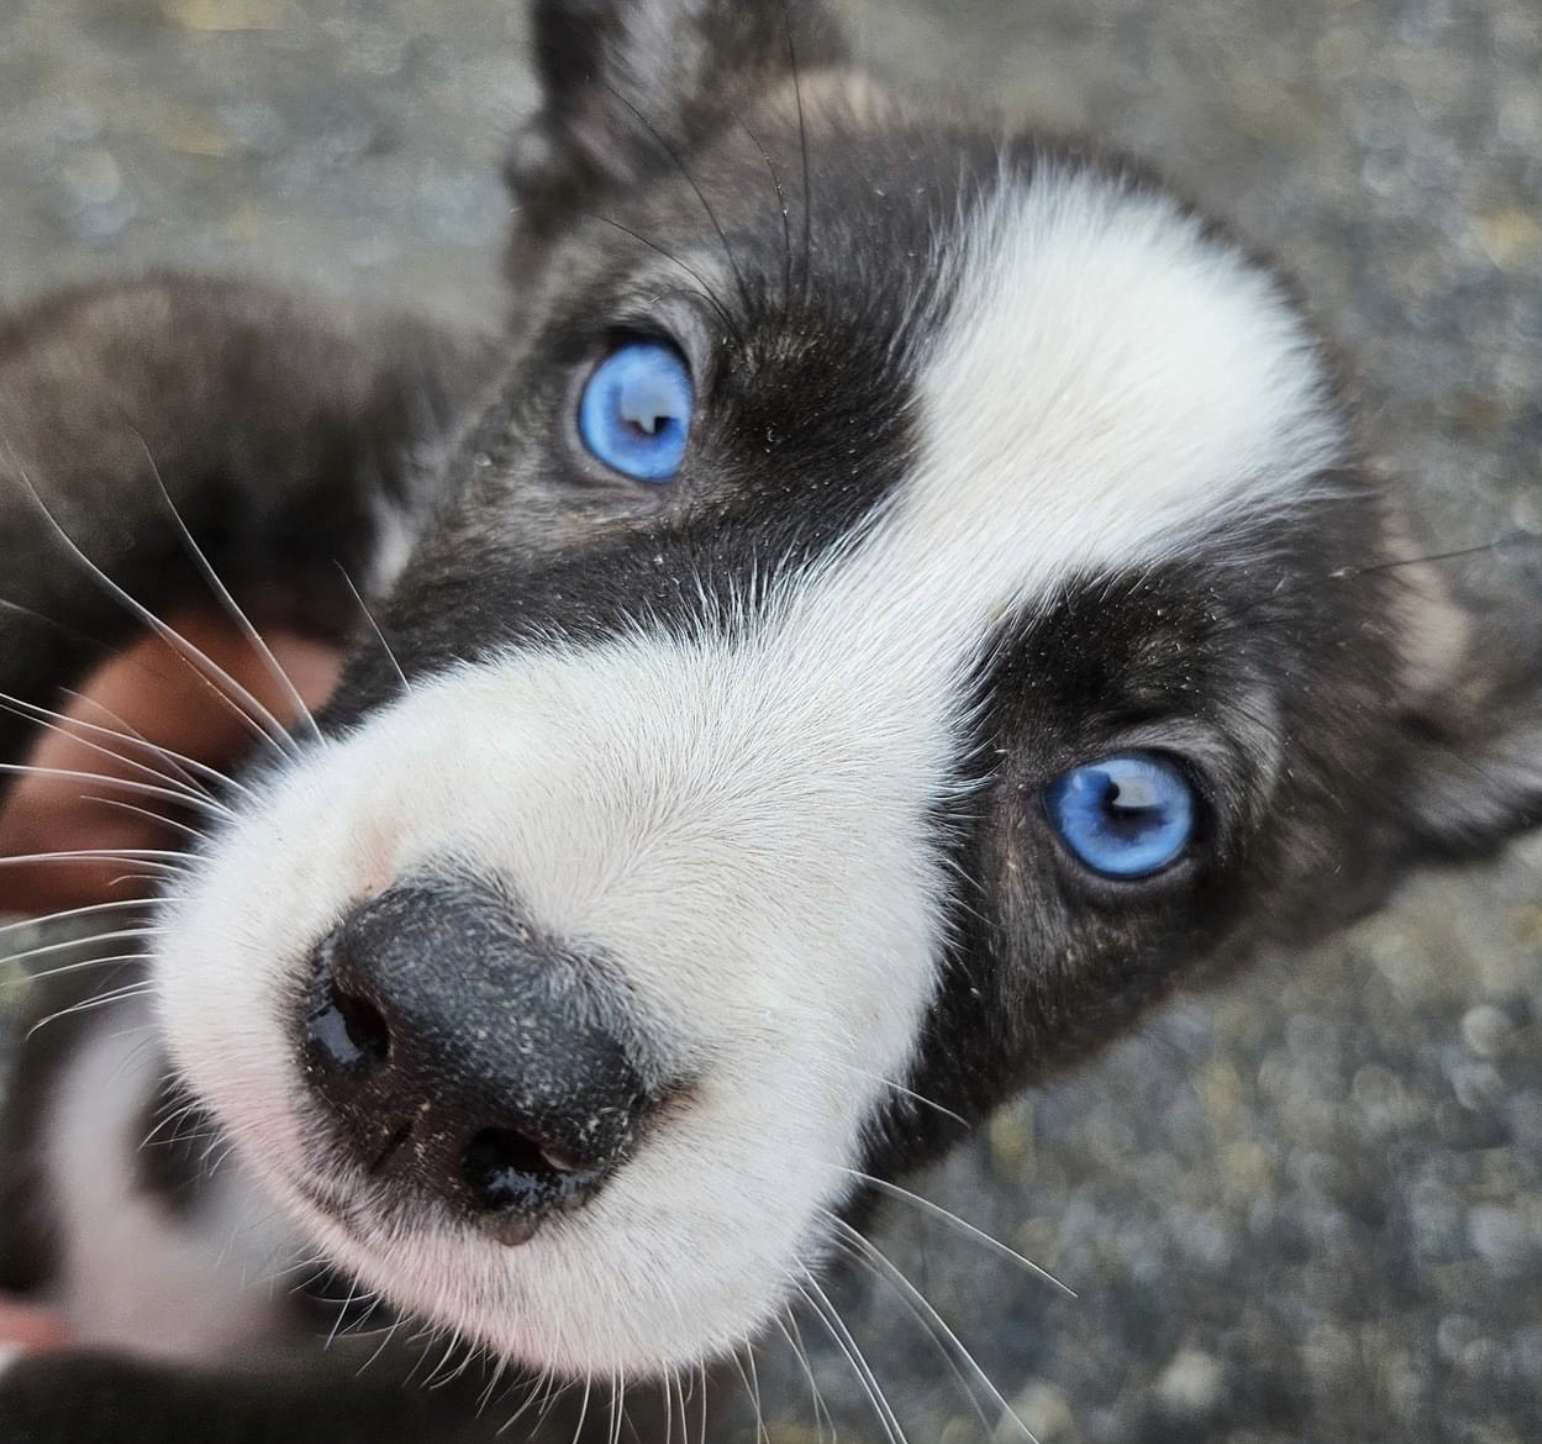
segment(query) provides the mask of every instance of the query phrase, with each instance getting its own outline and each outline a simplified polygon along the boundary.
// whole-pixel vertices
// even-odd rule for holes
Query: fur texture
[[[256,761],[161,913],[152,975],[165,1047],[265,1193],[327,1254],[394,1302],[526,1366],[577,1376],[654,1376],[728,1351],[776,1315],[824,1263],[836,1217],[864,1202],[861,1185],[934,1156],[1006,1097],[1118,1035],[1177,986],[1221,975],[1266,947],[1303,942],[1373,906],[1412,863],[1489,851],[1542,816],[1536,662],[1499,667],[1438,588],[1410,607],[1393,583],[1404,523],[1395,491],[1366,475],[1327,351],[1276,273],[1134,166],[939,107],[902,103],[838,67],[839,49],[815,8],[703,0],[555,0],[535,7],[548,100],[515,144],[512,318],[495,363],[410,331],[315,330],[312,407],[286,420],[277,362],[303,318],[280,303],[168,284],[156,306],[193,308],[201,329],[268,309],[239,348],[261,385],[216,392],[289,437],[291,448],[254,472],[244,432],[203,408],[194,348],[133,332],[164,367],[126,402],[194,534],[240,597],[308,595],[318,631],[342,626],[343,599],[315,589],[312,560],[334,546],[352,559],[376,615],[319,727]],[[671,1088],[624,1164],[592,1200],[510,1249],[445,1207],[357,1164],[306,1074],[298,1041],[322,943],[355,906],[397,883],[465,872],[507,901],[510,919],[604,969],[634,1061]],[[97,297],[64,302],[13,329],[4,358],[28,476],[115,580],[158,609],[186,594],[190,579],[149,559],[182,553],[113,417],[63,426],[69,383],[102,376],[125,302]],[[1079,865],[1049,825],[1043,793],[1066,769],[1134,747],[1166,754],[1195,783],[1202,826],[1183,858],[1154,877],[1118,884]],[[666,339],[689,361],[697,397],[686,464],[667,488],[632,484],[586,455],[573,418],[584,378],[623,337]],[[5,491],[0,518],[24,557],[23,592],[66,621],[109,611],[60,556],[26,492]],[[79,659],[50,660],[30,621],[0,618],[21,641],[3,685],[39,703],[73,680]],[[225,526],[215,497],[250,508],[274,488],[308,533]],[[125,529],[98,528],[88,501],[113,485],[135,495]],[[420,374],[444,400],[401,429],[401,379]],[[468,1005],[459,1027],[496,1026]]]

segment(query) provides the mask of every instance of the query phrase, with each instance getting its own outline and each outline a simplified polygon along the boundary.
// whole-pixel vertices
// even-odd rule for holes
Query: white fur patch
[[[283,1294],[295,1281],[284,1272],[299,1250],[296,1235],[237,1162],[227,1160],[189,1217],[172,1216],[136,1183],[146,1101],[158,1085],[157,1052],[144,1009],[118,1006],[79,1045],[58,1082],[43,1160],[63,1250],[61,1277],[53,1300],[80,1345],[181,1360],[215,1360],[280,1331]]]
[[[1007,184],[971,234],[961,260],[959,302],[922,387],[926,453],[891,536],[936,600],[960,618],[1042,596],[1074,569],[1131,568],[1181,550],[1196,534],[1246,515],[1299,506],[1307,483],[1341,460],[1346,440],[1337,414],[1325,405],[1324,378],[1314,344],[1273,278],[1203,236],[1200,223],[1164,194],[1127,192],[1092,174],[1044,174],[1030,190]]]
[[[734,628],[686,639],[638,632],[588,647],[555,645],[452,671],[370,718],[357,734],[306,759],[211,853],[190,902],[173,910],[158,969],[162,1018],[179,1061],[272,1187],[346,1265],[394,1298],[520,1358],[573,1371],[654,1370],[733,1344],[778,1308],[820,1227],[818,1208],[838,1203],[883,1078],[903,1078],[936,982],[947,880],[933,835],[936,810],[956,786],[971,669],[998,618],[1050,596],[1072,573],[1152,563],[1227,521],[1297,506],[1343,447],[1311,343],[1273,282],[1212,241],[1172,201],[1086,175],[1041,173],[1030,188],[1010,179],[973,220],[955,267],[955,306],[940,335],[918,349],[921,448],[910,475],[871,528]],[[290,1182],[304,1167],[302,1095],[277,1003],[320,935],[381,880],[452,856],[504,877],[544,929],[616,959],[702,1084],[690,1107],[668,1121],[590,1206],[513,1251],[467,1234],[388,1235],[363,1216],[347,1231],[317,1214]]]

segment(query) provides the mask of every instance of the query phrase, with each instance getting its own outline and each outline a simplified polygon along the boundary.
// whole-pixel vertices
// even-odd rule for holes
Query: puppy
[[[684,1379],[811,1297],[845,1227],[889,1180],[938,1155],[1001,1102],[1116,1038],[1176,988],[1317,937],[1372,908],[1411,865],[1484,854],[1542,818],[1542,719],[1536,670],[1497,667],[1433,577],[1411,578],[1400,494],[1364,467],[1332,360],[1279,275],[1131,162],[892,94],[856,74],[816,6],[720,0],[537,0],[534,26],[545,103],[513,144],[509,323],[494,347],[466,346],[407,321],[340,315],[241,285],[171,278],[62,296],[0,330],[0,529],[11,565],[0,623],[0,752],[12,763],[94,654],[201,593],[354,649],[336,696],[292,730],[190,648],[185,662],[246,716],[253,757],[232,780],[142,749],[198,833],[186,855],[130,857],[163,884],[145,928],[146,993],[52,1026],[13,1106],[9,1282],[45,1291],[107,1352],[21,1361],[0,1376],[0,1416],[29,1439],[119,1439],[480,1438],[508,1420],[295,1365],[304,1328],[275,1276],[318,1256],[392,1309],[540,1378],[569,1379],[581,1431],[595,1381],[663,1380],[659,1420],[684,1413]],[[190,1146],[140,1150],[145,1135],[196,1114],[232,1161],[206,1179]]]

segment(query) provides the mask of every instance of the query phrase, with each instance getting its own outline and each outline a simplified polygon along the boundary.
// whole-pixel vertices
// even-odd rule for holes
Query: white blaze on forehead
[[[822,1205],[843,1192],[882,1079],[903,1079],[937,980],[948,878],[936,841],[936,811],[957,779],[969,674],[995,620],[1083,571],[1143,566],[1235,518],[1292,509],[1343,448],[1312,344],[1272,280],[1211,239],[1168,198],[1092,176],[1044,170],[1031,184],[1009,179],[967,219],[947,266],[950,302],[935,334],[914,343],[916,453],[874,524],[733,627],[691,635],[640,626],[609,640],[518,651],[431,679],[283,778],[262,812],[217,847],[161,958],[162,1007],[182,1066],[228,1119],[278,1157],[283,1134],[265,1124],[294,1081],[282,1045],[270,1040],[285,981],[344,909],[383,874],[460,859],[504,878],[540,928],[610,957],[701,1082],[697,1100],[657,1132],[583,1214],[518,1251],[448,1239],[348,1257],[369,1281],[494,1344],[576,1368],[646,1368],[693,1358],[747,1331],[775,1306]]]
[[[1213,236],[1170,196],[1097,175],[1047,167],[1031,183],[1007,181],[978,210],[949,264],[956,291],[940,335],[920,363],[918,464],[872,545],[873,580],[936,625],[977,626],[980,620],[1045,594],[1072,572],[1135,567],[1180,551],[1186,541],[1235,519],[1290,510],[1304,500],[1314,479],[1344,461],[1346,441],[1314,342],[1275,279]]]

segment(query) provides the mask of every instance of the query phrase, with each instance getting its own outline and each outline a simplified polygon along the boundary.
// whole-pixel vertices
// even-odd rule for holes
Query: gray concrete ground
[[[896,1205],[878,1235],[1046,1444],[1281,1444],[1288,1440],[1525,1444],[1542,1437],[1542,845],[1483,870],[1418,880],[1387,912],[1332,946],[1180,1007],[1097,1065],[1006,1114],[985,1139],[924,1182],[927,1193],[1041,1261],[1081,1291],[1068,1301],[916,1210]],[[995,98],[1057,127],[1089,127],[1152,158],[1296,271],[1326,327],[1356,361],[1372,438],[1404,475],[1441,543],[1461,547],[1542,524],[1542,14],[1538,0],[1022,0],[847,0],[862,46],[887,70]],[[0,300],[15,301],[57,281],[171,261],[251,269],[476,317],[495,295],[492,254],[504,213],[494,171],[500,136],[528,99],[521,6],[502,0],[0,0]],[[840,1302],[916,1444],[986,1438],[938,1349],[882,1285],[848,1285]],[[1466,563],[1463,575],[1542,645],[1542,568],[1524,547]],[[760,1367],[778,1444],[815,1438],[804,1381],[768,1346]],[[882,1438],[847,1365],[823,1348],[816,1373],[844,1440]]]

